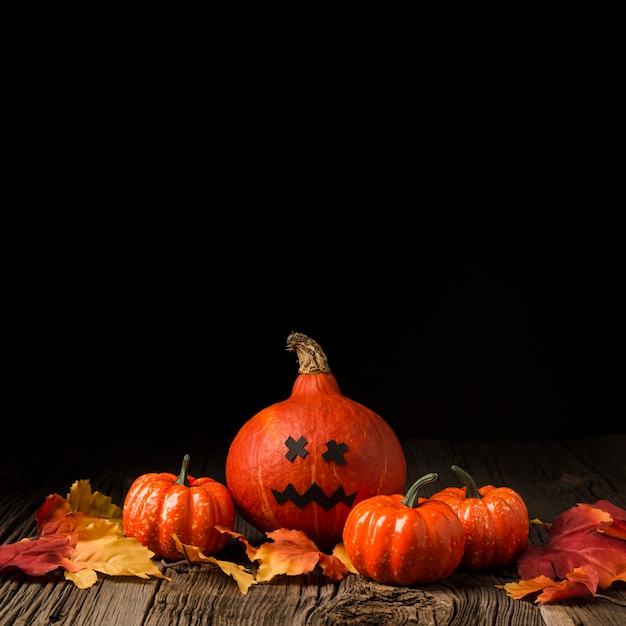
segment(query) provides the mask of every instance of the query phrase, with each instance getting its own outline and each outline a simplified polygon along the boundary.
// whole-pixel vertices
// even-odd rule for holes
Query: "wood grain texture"
[[[330,581],[318,572],[296,577],[280,576],[267,583],[253,585],[245,595],[218,567],[184,564],[173,567],[162,565],[171,581],[101,576],[95,586],[84,591],[65,581],[60,571],[40,578],[31,578],[16,570],[0,572],[0,626],[180,626],[221,625],[253,626],[348,625],[493,626],[615,626],[626,621],[626,607],[601,598],[575,599],[541,607],[528,600],[512,600],[497,586],[517,579],[515,568],[476,572],[459,571],[439,583],[402,588],[378,584],[362,576],[350,575],[340,582]],[[509,485],[525,497],[530,517],[548,521],[576,503],[606,499],[626,509],[626,434],[585,439],[487,442],[411,438],[403,440],[408,464],[407,486],[426,472],[438,471],[440,480],[426,487],[428,496],[445,485],[459,485],[449,466],[456,463],[471,473],[478,484]],[[121,507],[127,489],[136,476],[149,471],[176,471],[184,453],[191,453],[191,475],[207,475],[223,481],[227,442],[198,439],[189,441],[140,439],[135,435],[91,444],[88,448],[60,452],[56,460],[45,452],[45,442],[26,456],[17,448],[7,452],[0,468],[0,545],[36,535],[35,513],[49,493],[66,495],[75,479],[89,479],[93,490],[107,494]],[[235,528],[255,544],[263,540],[263,535],[237,516]],[[616,583],[602,593],[626,604],[626,583]],[[225,550],[224,558],[242,558],[241,544],[233,540]],[[530,541],[543,543],[547,537],[541,526],[531,525]]]

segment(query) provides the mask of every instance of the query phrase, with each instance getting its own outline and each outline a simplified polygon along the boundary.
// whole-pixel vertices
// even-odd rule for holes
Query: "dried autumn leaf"
[[[330,555],[320,552],[319,564],[324,575],[333,580],[337,581],[342,579],[351,571],[343,561],[335,554],[335,550],[333,550],[333,554]],[[356,570],[351,573],[357,573]]]
[[[220,532],[225,533],[232,537],[237,539],[244,544],[246,551],[247,556],[250,561],[254,561],[256,553],[258,549],[257,547],[249,543],[245,537],[242,534],[235,531],[224,525],[219,524],[214,527]]]
[[[556,517],[549,530],[548,543],[544,546],[529,544],[517,563],[521,581],[500,586],[512,597],[518,599],[533,592],[542,591],[535,602],[546,602],[569,597],[596,595],[598,587],[605,589],[617,580],[626,581],[626,542],[621,538],[620,533],[626,519],[626,512],[605,499],[592,504],[578,504]]]
[[[120,524],[122,520],[122,509],[113,503],[110,497],[105,495],[98,491],[92,493],[89,480],[80,480],[74,482],[66,499],[69,505],[71,512],[81,511],[92,517],[101,518],[112,520],[119,520]]]
[[[606,535],[622,539],[626,539],[626,520],[617,520],[614,518],[612,523],[598,528],[598,532],[604,533]]]
[[[345,577],[348,572],[346,565],[334,555],[328,555],[320,551],[314,542],[309,539],[305,533],[299,530],[279,529],[265,534],[274,541],[262,544],[257,550],[254,558],[260,562],[257,574],[257,580],[267,581],[280,574],[293,575],[305,574],[313,571],[318,563],[324,574],[333,580],[339,580]]]
[[[196,547],[181,543],[175,533],[173,536],[177,548],[185,557],[190,563],[210,563],[216,565],[225,573],[233,578],[236,582],[240,591],[246,595],[251,585],[256,584],[255,578],[251,573],[247,572],[244,566],[229,561],[219,560],[214,557],[204,555],[200,549]]]
[[[77,481],[73,484],[67,500],[56,494],[49,495],[36,514],[37,526],[39,537],[33,540],[25,540],[0,547],[0,569],[16,567],[33,576],[41,575],[62,567],[65,571],[65,577],[81,588],[90,587],[97,581],[97,571],[111,575],[132,575],[144,578],[155,577],[171,580],[162,574],[152,559],[154,554],[134,539],[124,538],[119,507],[112,505],[109,498],[98,492],[92,495],[88,481]],[[103,515],[113,519],[103,519]]]
[[[258,547],[253,546],[241,533],[235,531],[224,525],[215,525],[216,529],[238,540],[244,544],[249,561],[260,561],[255,577],[246,571],[245,567],[226,561],[220,561],[212,557],[207,557],[196,547],[183,544],[174,536],[178,548],[189,562],[215,563],[226,573],[234,578],[244,594],[252,584],[269,581],[275,576],[281,574],[293,576],[310,573],[319,565],[325,575],[333,580],[340,580],[346,576],[348,572],[358,573],[352,564],[342,544],[338,544],[331,555],[321,552],[313,541],[309,539],[304,532],[297,530],[280,529],[266,534],[272,541],[263,543]]]
[[[61,567],[69,570],[78,568],[70,559],[73,549],[72,538],[68,536],[60,536],[49,538],[42,538],[34,540],[26,539],[13,543],[0,546],[0,571],[12,568],[16,568],[31,576],[42,576]]]
[[[127,538],[120,534],[118,524],[101,518],[91,523],[79,533],[79,539],[71,557],[72,561],[84,568],[79,572],[65,572],[65,578],[71,580],[78,586],[82,588],[87,581],[93,581],[88,586],[92,585],[96,579],[95,571],[112,576],[135,576],[146,579],[152,577],[166,578],[152,559],[154,553],[133,538]],[[88,575],[85,570],[92,570],[93,575]]]
[[[506,590],[509,596],[515,599],[519,599],[531,593],[541,592],[534,602],[549,602],[571,597],[593,595],[597,585],[597,572],[592,568],[584,566],[575,569],[563,580],[556,581],[546,576],[541,575],[537,577],[508,584],[498,587]]]
[[[252,561],[257,560],[261,562],[257,572],[257,579],[265,581],[269,580],[278,574],[297,575],[309,573],[319,564],[324,574],[334,580],[341,580],[348,572],[358,573],[352,564],[342,544],[337,544],[331,556],[320,551],[316,544],[310,540],[304,532],[297,530],[280,529],[265,534],[274,541],[265,543],[258,547],[251,545],[243,535],[223,525],[217,525],[216,529],[237,539],[245,545],[248,558]]]
[[[337,544],[333,550],[332,554],[344,564],[348,571],[354,574],[359,574],[358,570],[354,566],[349,556],[348,555],[344,543],[339,543],[341,544]]]
[[[626,542],[599,531],[611,526],[614,518],[626,519],[626,512],[606,501],[599,501],[594,504],[578,504],[555,518],[549,533],[548,546],[538,546],[530,545],[518,562],[518,572],[522,578],[529,578],[539,575],[555,575],[559,578],[564,578],[577,567],[588,565],[596,569],[598,573],[598,585],[605,590],[616,580],[626,580]]]
[[[550,587],[559,584],[551,578],[546,576],[539,576],[534,578],[526,580],[521,580],[503,585],[496,585],[496,588],[503,589],[506,591],[508,596],[514,599],[521,599],[531,594],[539,592]]]
[[[257,573],[257,578],[265,581],[270,580],[278,574],[295,575],[305,574],[313,571],[320,560],[320,552],[316,545],[302,531],[294,530],[279,529],[265,534],[274,541],[266,542],[258,548],[255,557],[260,563]]]
[[[68,502],[56,493],[47,497],[44,504],[39,510],[36,515],[38,531],[40,537],[66,536],[70,534],[75,534],[80,532],[92,523],[100,519],[99,517],[90,515],[81,511],[72,512]],[[110,523],[115,525],[119,533],[122,534],[122,527],[118,521]]]
[[[245,595],[250,587],[258,582],[253,575],[246,571],[245,567],[241,565],[228,561],[222,560],[212,557],[206,557],[213,562],[225,573],[233,578],[236,582],[240,591]]]
[[[64,535],[75,532],[77,522],[75,517],[71,513],[68,502],[58,494],[51,494],[45,499],[44,503],[39,509],[36,514],[37,529],[39,537],[58,535]]]
[[[49,495],[36,514],[37,527],[39,536],[46,536],[76,532],[96,519],[106,519],[116,522],[119,526],[121,532],[123,532],[122,519],[122,510],[116,505],[112,504],[111,498],[97,491],[92,494],[89,480],[80,480],[74,482],[66,499],[57,494]]]
[[[551,523],[544,522],[537,518],[532,518],[534,519],[530,519],[530,524],[546,527],[546,530],[549,530],[551,526]]]

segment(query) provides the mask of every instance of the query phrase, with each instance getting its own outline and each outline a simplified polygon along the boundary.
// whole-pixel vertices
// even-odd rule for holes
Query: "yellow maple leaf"
[[[542,575],[529,580],[521,580],[517,582],[512,582],[501,585],[495,585],[496,588],[505,590],[508,596],[513,599],[521,599],[528,595],[542,590],[545,588],[555,584],[554,580]]]
[[[111,497],[105,495],[98,491],[92,493],[89,480],[78,480],[73,483],[66,499],[72,513],[79,511],[83,512],[90,516],[112,520],[122,520],[122,509],[113,503]]]
[[[228,561],[220,560],[213,557],[207,557],[207,559],[215,564],[225,573],[231,576],[236,582],[240,591],[245,595],[250,587],[251,586],[257,583],[253,575],[246,571],[245,567],[241,565]]]
[[[76,587],[83,589],[92,587],[97,581],[97,572],[92,569],[87,568],[74,572],[67,570],[64,573],[65,579],[73,582]]]
[[[154,553],[134,539],[120,536],[117,523],[101,519],[91,523],[79,533],[79,538],[70,560],[89,569],[113,576],[118,575],[131,575],[146,579],[152,576],[172,580],[162,574],[158,567],[152,559]],[[72,580],[81,576],[79,571],[65,577]]]
[[[217,565],[222,571],[232,577],[237,584],[240,591],[245,595],[251,586],[257,582],[252,574],[248,572],[244,566],[231,562],[217,559],[214,557],[204,555],[200,549],[194,546],[181,543],[176,534],[172,534],[177,548],[186,559],[186,560],[192,563],[209,563]]]

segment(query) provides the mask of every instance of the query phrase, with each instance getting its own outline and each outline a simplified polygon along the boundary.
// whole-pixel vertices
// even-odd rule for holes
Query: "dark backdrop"
[[[160,58],[132,57],[112,66],[106,55],[83,66],[38,64],[28,92],[13,91],[18,133],[9,174],[18,192],[5,219],[3,276],[5,407],[19,425],[32,416],[44,417],[46,433],[116,428],[135,435],[145,428],[230,435],[259,409],[287,397],[298,371],[295,356],[285,351],[286,337],[295,329],[320,342],[344,394],[377,411],[402,435],[431,437],[542,438],[623,432],[624,254],[617,181],[623,177],[614,160],[619,105],[616,84],[605,64],[580,52],[580,56],[486,64],[462,58],[437,69],[428,61],[348,58],[321,65],[249,60],[233,71],[211,61],[202,71]]]

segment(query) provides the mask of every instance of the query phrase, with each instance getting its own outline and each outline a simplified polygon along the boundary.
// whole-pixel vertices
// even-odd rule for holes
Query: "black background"
[[[3,260],[5,410],[19,430],[27,420],[42,418],[44,436],[78,436],[86,426],[139,436],[146,427],[185,437],[200,433],[230,435],[259,409],[288,397],[298,371],[295,355],[285,350],[288,333],[301,331],[320,343],[344,394],[378,412],[403,436],[479,438],[547,438],[623,432],[624,261],[618,130],[622,109],[610,56],[581,49],[547,58],[481,59],[459,54],[443,64],[439,57],[348,54],[328,61],[249,56],[235,67],[206,57],[190,66],[164,53],[135,53],[113,63],[108,55],[38,61],[11,92],[13,144],[7,173],[15,193],[3,220]]]

